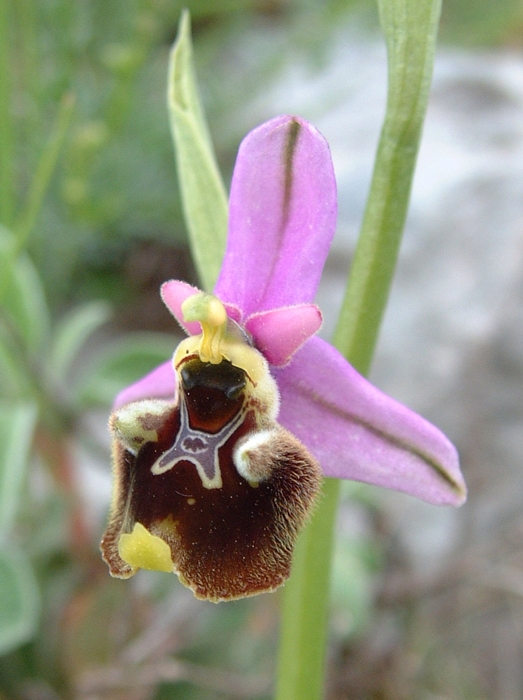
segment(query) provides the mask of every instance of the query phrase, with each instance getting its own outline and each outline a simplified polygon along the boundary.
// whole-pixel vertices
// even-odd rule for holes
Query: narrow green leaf
[[[27,254],[23,253],[16,255],[16,241],[12,233],[0,225],[0,322],[8,322],[18,335],[18,339],[23,343],[23,350],[30,352],[41,350],[47,342],[49,333],[49,313],[42,284],[37,271]]]
[[[48,370],[53,377],[61,382],[65,381],[72,364],[77,357],[89,336],[104,324],[109,319],[111,311],[110,307],[107,303],[100,301],[94,301],[78,307],[59,323],[54,333],[53,343],[48,364]]]
[[[20,500],[37,416],[36,406],[32,404],[18,404],[1,400],[0,405],[0,535],[7,533],[13,525]]]
[[[40,610],[40,597],[38,587],[31,565],[25,555],[20,551],[2,549],[0,553],[0,654],[5,654],[31,639],[36,631]]]
[[[171,52],[168,85],[168,103],[172,136],[174,141],[177,169],[182,198],[183,209],[192,253],[202,286],[207,291],[212,291],[218,276],[225,248],[227,229],[227,215],[228,207],[226,190],[221,177],[198,94],[195,72],[193,64],[189,13],[184,11],[181,18],[178,37]]]

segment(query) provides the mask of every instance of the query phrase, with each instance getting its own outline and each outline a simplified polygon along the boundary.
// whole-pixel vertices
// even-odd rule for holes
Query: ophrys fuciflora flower
[[[228,242],[221,273],[213,295],[204,294],[184,282],[170,281],[162,286],[162,298],[189,335],[176,350],[173,359],[118,395],[110,424],[114,440],[114,492],[109,525],[102,542],[103,555],[113,575],[126,578],[143,568],[173,572],[200,597],[217,602],[273,590],[287,580],[296,536],[309,517],[320,488],[321,475],[358,480],[406,492],[435,504],[461,505],[467,495],[455,448],[436,427],[383,393],[356,372],[335,349],[317,336],[322,315],[313,302],[334,231],[336,216],[336,189],[329,149],[324,139],[309,123],[295,117],[280,116],[248,134],[240,149],[231,186]]]

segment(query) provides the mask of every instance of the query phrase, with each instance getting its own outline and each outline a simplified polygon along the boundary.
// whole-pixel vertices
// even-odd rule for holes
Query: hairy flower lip
[[[269,121],[249,133],[240,147],[231,187],[229,229],[226,253],[214,294],[222,301],[230,318],[240,324],[269,361],[281,394],[280,423],[298,437],[319,461],[326,476],[359,480],[408,493],[434,504],[460,505],[466,498],[466,489],[455,448],[438,429],[376,388],[354,370],[332,346],[314,335],[318,329],[311,307],[334,232],[336,215],[336,189],[329,149],[323,137],[303,119],[284,115]],[[118,395],[115,406],[145,397],[171,397],[176,390],[174,371],[165,364]],[[180,309],[184,299],[200,290],[182,282],[172,281],[162,285],[162,299],[190,336],[200,332],[199,323],[185,323]],[[308,328],[302,337],[285,337],[284,316],[292,307],[300,312]],[[263,334],[259,318],[270,319],[270,331]]]
[[[246,368],[224,359],[217,363],[204,361],[196,352],[177,364],[176,375],[181,389],[175,402],[149,400],[130,403],[112,414],[114,487],[108,527],[101,542],[102,555],[114,577],[127,578],[142,568],[176,573],[197,597],[213,601],[231,600],[274,590],[285,582],[289,575],[293,549],[298,535],[310,516],[321,487],[322,475],[318,463],[295,437],[275,421],[280,395],[261,353],[244,343],[249,358],[255,356],[264,373],[257,386],[251,386]],[[198,346],[199,335],[181,342],[186,344]],[[245,358],[240,349],[236,358]]]

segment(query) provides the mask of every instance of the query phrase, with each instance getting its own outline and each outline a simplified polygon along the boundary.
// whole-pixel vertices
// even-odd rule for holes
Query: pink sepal
[[[308,448],[319,461],[326,476],[361,481],[408,493],[433,504],[458,506],[466,499],[466,488],[460,469],[456,449],[438,429],[420,416],[374,387],[349,364],[338,351],[318,337],[313,337],[297,352],[288,366],[274,373],[280,390],[281,406],[278,421],[294,433]]]

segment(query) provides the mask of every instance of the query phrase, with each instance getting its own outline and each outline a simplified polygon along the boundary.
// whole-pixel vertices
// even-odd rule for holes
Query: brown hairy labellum
[[[178,389],[176,401],[146,400],[126,405],[112,415],[110,425],[113,436],[114,489],[109,524],[100,547],[113,577],[128,578],[141,568],[171,571],[200,598],[216,602],[235,599],[277,589],[289,577],[293,546],[299,532],[306,522],[320,490],[321,474],[319,466],[301,443],[274,420],[278,409],[278,392],[265,361],[257,351],[249,347],[248,352],[256,354],[256,369],[242,359],[236,364],[222,357],[205,361],[190,347],[174,355]]]

